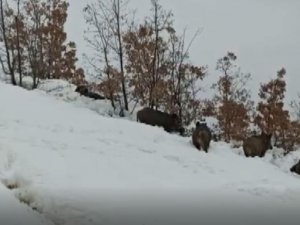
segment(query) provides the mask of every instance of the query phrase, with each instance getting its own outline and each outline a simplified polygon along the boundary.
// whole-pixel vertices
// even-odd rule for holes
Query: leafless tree
[[[158,80],[161,79],[161,75],[159,71],[160,66],[164,52],[163,48],[165,48],[160,44],[162,43],[161,38],[163,32],[166,31],[170,33],[174,33],[174,30],[172,26],[173,21],[172,19],[173,15],[171,11],[165,11],[162,7],[158,2],[158,0],[151,0],[152,8],[153,13],[152,18],[150,18],[148,22],[152,28],[154,32],[154,48],[152,64],[152,81],[154,84],[158,83]],[[151,92],[155,91],[153,87],[150,93],[150,98],[152,102],[150,102],[150,106],[152,109],[155,105],[157,108],[157,98],[151,97],[155,94]]]
[[[111,62],[111,47],[112,45],[111,40],[113,39],[114,35],[113,31],[110,27],[110,25],[107,21],[106,16],[100,18],[99,11],[99,1],[97,4],[93,3],[87,5],[84,10],[86,22],[90,25],[89,27],[88,34],[85,38],[90,47],[94,50],[95,54],[92,59],[88,58],[87,59],[89,63],[92,67],[96,73],[100,75],[101,84],[99,86],[102,91],[110,98],[111,104],[114,109],[116,108],[115,101],[115,96],[117,93],[118,87],[118,82],[116,70],[115,71]],[[103,63],[103,69],[100,65],[100,63]],[[101,75],[105,73],[105,77]],[[105,6],[101,5],[102,9]]]
[[[192,45],[194,41],[198,36],[200,34],[200,30],[197,30],[191,40],[186,45],[186,28],[182,35],[178,36],[175,32],[171,33],[170,40],[169,54],[170,72],[169,82],[170,102],[170,108],[177,109],[176,111],[179,115],[180,119],[185,118],[187,124],[191,122],[191,120],[195,119],[199,113],[200,107],[199,108],[200,103],[198,94],[201,89],[199,82],[201,80],[205,77],[207,68],[203,66],[195,66],[189,62],[189,52]]]
[[[125,73],[124,50],[123,38],[124,26],[128,25],[126,11],[127,1],[121,0],[95,0],[94,2],[89,4],[85,7],[86,15],[86,19],[95,35],[88,39],[88,42],[95,51],[100,50],[97,55],[102,61],[98,61],[97,65],[93,64],[94,69],[101,74],[104,70],[106,75],[112,78],[112,71],[114,71],[114,82],[113,86],[115,86],[116,78],[118,76],[122,94],[122,98],[121,108],[125,108],[126,111],[129,108],[128,103],[127,78]],[[101,66],[106,68],[101,70]],[[101,63],[105,64],[101,65]]]
[[[8,35],[8,26],[7,13],[10,13],[8,5],[5,6],[3,0],[0,0],[0,41],[3,42],[4,48],[2,53],[4,53],[0,55],[0,61],[3,71],[6,75],[9,75],[11,79],[11,83],[14,85],[17,85],[16,79],[15,79],[16,59],[14,55],[13,49],[11,47],[13,46],[9,46]]]
[[[20,40],[20,28],[22,24],[20,10],[20,0],[17,0],[17,15],[15,17],[16,34],[17,50],[17,58],[18,64],[19,82],[20,86],[22,86],[22,79],[23,75],[22,66],[22,55],[21,51],[24,51],[21,49]]]

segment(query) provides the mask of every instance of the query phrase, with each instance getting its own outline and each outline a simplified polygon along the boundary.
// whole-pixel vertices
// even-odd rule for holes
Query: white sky
[[[294,98],[299,89],[300,81],[299,75],[300,71],[300,1],[296,0],[159,0],[165,9],[172,10],[175,16],[175,26],[179,34],[187,25],[188,29],[188,34],[187,38],[190,38],[198,28],[204,29],[202,33],[195,42],[190,52],[192,62],[201,65],[208,65],[210,74],[207,83],[217,79],[218,74],[215,70],[215,66],[217,59],[225,55],[227,51],[234,51],[238,57],[238,62],[243,72],[252,74],[253,80],[251,84],[253,98],[257,98],[257,92],[259,87],[259,83],[266,81],[275,76],[277,71],[283,66],[287,69],[288,91],[287,96],[289,101]],[[83,53],[88,53],[88,49],[83,39],[84,30],[86,26],[82,14],[82,9],[89,0],[76,1],[74,0],[70,2],[69,18],[67,28],[69,39],[75,41],[78,46],[79,56]],[[138,17],[146,15],[150,15],[150,0],[130,0],[130,7],[137,9]]]

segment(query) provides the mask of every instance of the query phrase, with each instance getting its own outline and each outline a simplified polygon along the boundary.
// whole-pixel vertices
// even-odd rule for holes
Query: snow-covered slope
[[[233,150],[226,144],[213,142],[208,154],[195,150],[189,139],[166,133],[161,129],[118,118],[103,117],[94,111],[80,106],[73,102],[65,103],[41,91],[28,91],[0,83],[0,178],[4,184],[15,184],[18,188],[9,193],[20,199],[25,199],[30,206],[40,212],[43,217],[55,224],[77,225],[82,224],[186,224],[198,224],[199,218],[215,219],[219,212],[234,209],[242,220],[249,207],[256,210],[264,216],[277,215],[286,211],[292,212],[300,206],[300,178],[288,170],[300,155],[298,151],[285,158],[270,153],[263,159],[246,159],[240,149]],[[7,191],[0,186],[0,195],[7,195]],[[292,221],[300,218],[297,214],[292,214]],[[2,198],[1,197],[0,216],[2,208]],[[4,224],[1,216],[0,224]]]
[[[14,197],[8,189],[4,188],[4,187],[1,183],[0,188],[0,201],[1,199],[0,208],[0,224],[7,225],[17,225],[21,224],[40,225],[52,224],[36,212],[33,211],[24,204],[22,204],[15,198]]]

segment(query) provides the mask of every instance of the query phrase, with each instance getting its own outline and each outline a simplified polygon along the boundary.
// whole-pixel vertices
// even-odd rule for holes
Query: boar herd
[[[177,132],[183,135],[184,129],[179,118],[176,114],[170,114],[149,108],[145,108],[137,112],[137,121],[143,123],[154,126],[158,126],[164,128],[165,131],[170,132]],[[255,135],[245,139],[243,143],[243,147],[244,153],[246,157],[253,157],[257,156],[259,157],[263,157],[268,149],[272,149],[271,140],[272,134],[268,134],[263,132],[259,135]],[[207,154],[213,135],[206,123],[197,122],[194,130],[192,134],[192,142],[195,147],[199,150],[204,150]],[[300,159],[299,162],[290,169],[292,173],[293,172],[300,174]]]
[[[170,114],[153,109],[149,108],[144,108],[137,112],[137,121],[143,123],[150,125],[155,126],[163,127],[165,131],[170,132],[177,132],[183,135],[184,129],[181,122],[179,117],[175,114]],[[268,149],[272,149],[271,140],[271,134],[267,134],[262,131],[261,135],[256,135],[248,138],[244,140],[243,147],[244,152],[246,157],[254,157],[256,156],[263,157]],[[213,136],[211,131],[206,123],[197,122],[194,130],[192,134],[192,143],[198,150],[202,150],[208,152],[209,147]]]
[[[184,135],[185,129],[183,128],[181,120],[177,114],[170,114],[146,107],[141,110],[137,112],[137,121],[149,125],[162,127],[166,131],[171,133],[175,132],[181,134],[179,135]],[[244,153],[246,157],[264,157],[267,150],[272,149],[271,140],[272,134],[268,134],[263,132],[259,135],[254,135],[248,138],[243,141],[243,147]],[[201,122],[197,122],[192,135],[192,142],[195,147],[199,150],[204,150],[207,154],[213,135],[206,123]],[[96,93],[90,92],[86,86],[78,86],[75,91],[87,97],[95,99],[104,99],[106,98]],[[293,166],[289,171],[294,172],[300,175],[300,159],[299,162]]]
[[[145,108],[137,112],[137,121],[143,123],[154,126],[158,126],[164,128],[164,130],[171,133],[174,132],[181,133],[179,134],[183,135],[185,131],[180,120],[180,119],[177,114],[170,114],[149,108]],[[212,134],[210,130],[207,126],[206,123],[203,123],[197,122],[196,127],[193,133],[192,138],[193,143],[198,150],[202,150],[208,153],[208,149],[212,138]]]

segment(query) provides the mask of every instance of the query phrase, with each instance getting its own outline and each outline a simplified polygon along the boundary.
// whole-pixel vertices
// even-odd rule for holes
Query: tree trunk
[[[10,77],[11,77],[11,81],[13,85],[17,85],[17,83],[15,77],[14,69],[11,60],[11,58],[9,50],[7,37],[6,34],[6,29],[4,15],[3,2],[4,1],[0,0],[0,8],[1,20],[2,32],[4,44],[6,57],[7,63],[8,68]]]
[[[129,109],[128,105],[128,102],[126,89],[125,78],[124,66],[123,57],[123,50],[122,39],[120,23],[121,23],[120,16],[120,0],[116,0],[115,5],[115,13],[117,21],[117,31],[118,47],[119,53],[118,51],[119,57],[120,67],[121,75],[121,79],[122,91],[124,100],[124,104],[125,110],[129,111],[127,110]]]
[[[18,64],[19,80],[19,84],[22,88],[23,85],[22,84],[22,63],[21,59],[20,44],[19,26],[19,18],[18,20],[19,12],[19,0],[18,3],[18,16],[15,17],[16,28],[17,36],[17,46],[18,60]]]
[[[158,22],[158,6],[156,1],[154,4],[154,21],[155,39],[155,45],[153,57],[152,68],[152,85],[151,96],[150,100],[151,108],[155,107],[153,106],[158,104],[154,101],[157,100],[153,98],[153,90],[157,84],[157,63],[158,44],[159,37]]]
[[[113,92],[110,81],[111,77],[110,76],[110,67],[108,57],[107,49],[106,47],[108,46],[105,46],[103,50],[104,52],[104,56],[107,69],[107,72],[106,72],[109,83],[108,82],[109,86],[108,88],[109,90],[109,95],[111,103],[112,106],[115,111],[115,107],[116,108],[113,96]]]

